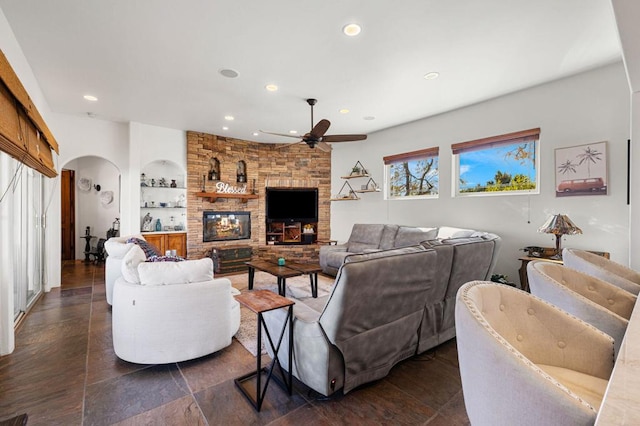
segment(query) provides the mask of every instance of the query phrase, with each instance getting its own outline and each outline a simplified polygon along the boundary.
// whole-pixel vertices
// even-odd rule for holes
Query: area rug
[[[239,330],[235,337],[253,356],[257,356],[257,315],[248,309],[241,306],[241,322]],[[286,279],[286,296],[290,298],[301,300],[312,297],[309,277],[306,275],[290,278]],[[256,271],[254,278],[254,289],[264,289],[277,292],[277,278],[264,272]],[[332,277],[318,275],[318,296],[321,297],[329,294],[334,281]],[[239,274],[225,277],[232,281],[233,286],[243,292],[248,291],[248,274]],[[263,343],[261,353],[265,354],[267,353]]]

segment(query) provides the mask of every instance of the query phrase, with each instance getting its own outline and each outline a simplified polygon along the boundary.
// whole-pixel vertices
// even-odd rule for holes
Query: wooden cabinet
[[[177,256],[186,257],[187,253],[186,246],[186,233],[180,232],[175,232],[171,233],[143,233],[145,240],[156,247],[161,255],[165,254],[166,250],[176,250]]]
[[[290,223],[282,222],[272,222],[267,224],[267,244],[271,245],[278,244],[315,244],[317,237],[317,222],[294,222]]]

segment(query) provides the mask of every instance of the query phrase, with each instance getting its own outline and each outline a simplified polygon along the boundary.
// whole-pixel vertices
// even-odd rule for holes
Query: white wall
[[[496,268],[497,273],[507,274],[511,280],[518,282],[519,257],[524,253],[518,250],[529,245],[555,246],[555,236],[536,232],[550,214],[565,213],[583,230],[584,235],[564,236],[562,245],[610,252],[612,259],[627,264],[629,256],[629,208],[626,204],[626,147],[629,136],[629,92],[622,62],[437,116],[371,134],[366,142],[335,144],[332,156],[332,193],[336,195],[344,181],[339,176],[347,174],[359,159],[380,185],[384,182],[382,156],[440,146],[440,194],[439,199],[384,201],[382,193],[361,193],[361,201],[332,202],[331,219],[332,239],[346,241],[354,223],[391,223],[426,226],[449,225],[495,232],[503,238],[503,245]],[[511,195],[494,197],[452,198],[452,167],[451,144],[536,127],[541,127],[540,152],[541,175],[539,195]],[[555,198],[554,149],[608,140],[609,195]]]

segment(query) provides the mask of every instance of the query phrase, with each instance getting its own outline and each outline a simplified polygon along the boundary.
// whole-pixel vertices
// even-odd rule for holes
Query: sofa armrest
[[[328,267],[327,257],[330,253],[339,252],[346,252],[347,248],[347,244],[339,244],[335,245],[326,245],[320,246],[319,255],[319,260],[320,266],[324,269]]]
[[[332,252],[337,251],[341,251],[343,252],[347,250],[347,245],[345,242],[344,244],[328,245],[326,245],[320,246],[320,254]]]

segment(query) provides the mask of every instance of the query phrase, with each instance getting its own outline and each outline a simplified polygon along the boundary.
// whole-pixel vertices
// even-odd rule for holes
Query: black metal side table
[[[292,362],[293,340],[293,306],[295,302],[267,290],[255,290],[235,296],[239,303],[257,314],[257,350],[261,351],[263,326],[270,346],[274,353],[274,358],[268,368],[261,366],[261,352],[256,357],[256,371],[234,379],[235,384],[256,410],[260,411],[271,377],[290,395],[292,395]],[[269,311],[288,307],[287,316],[276,345],[273,340],[264,320],[263,313]],[[289,370],[286,374],[280,362],[278,353],[287,327],[289,331],[288,360]],[[256,376],[256,397],[254,398],[242,384],[252,378]],[[277,376],[273,374],[276,364],[284,382],[281,382]],[[263,387],[261,385],[261,377],[263,372],[267,372],[267,377]]]
[[[90,259],[90,255],[91,249],[90,243],[91,239],[96,238],[95,236],[87,235],[84,236],[79,238],[84,239],[85,239],[86,242],[84,251],[85,257],[84,261],[89,263]]]

